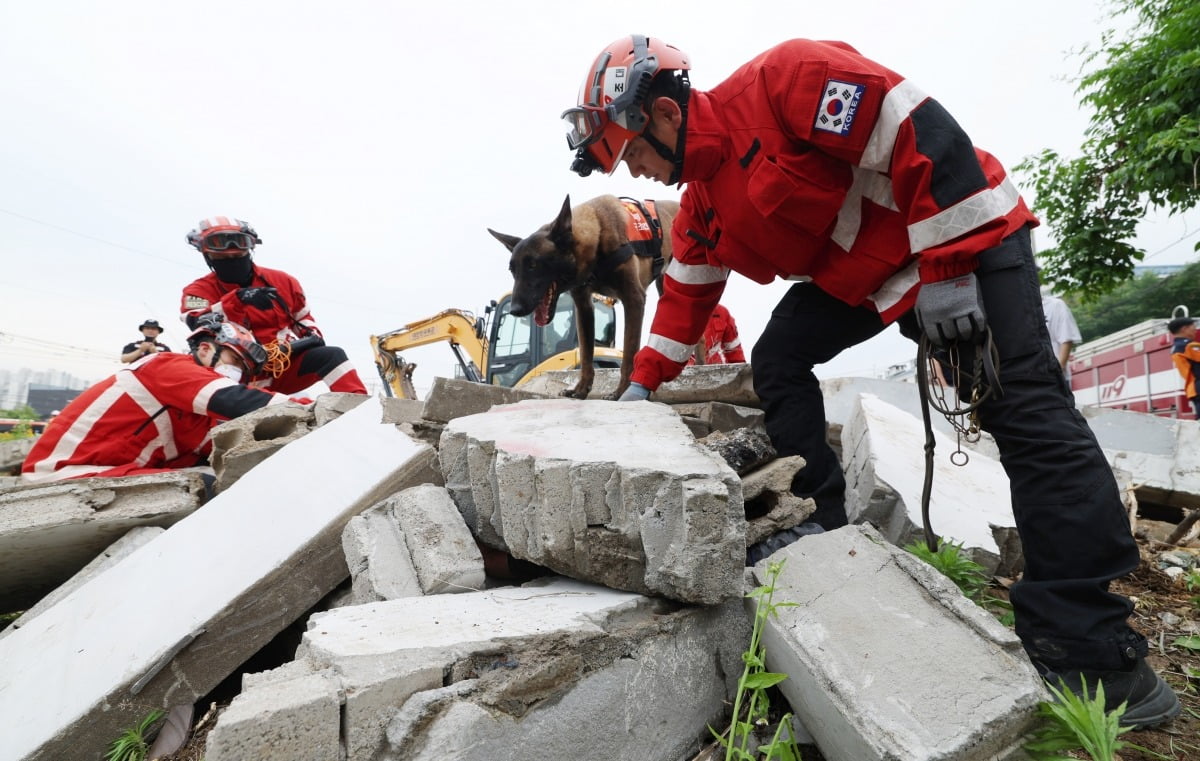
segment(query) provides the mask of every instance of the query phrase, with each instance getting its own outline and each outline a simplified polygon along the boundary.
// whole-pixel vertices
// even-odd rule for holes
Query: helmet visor
[[[218,232],[204,236],[202,240],[203,248],[212,251],[225,251],[233,249],[247,251],[253,248],[254,240],[251,235],[241,232]]]

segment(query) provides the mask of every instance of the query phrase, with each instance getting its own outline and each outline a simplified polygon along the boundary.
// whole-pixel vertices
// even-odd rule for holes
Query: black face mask
[[[252,258],[249,254],[241,257],[229,259],[210,259],[209,263],[219,280],[226,283],[242,286],[248,286],[253,278],[253,269]]]

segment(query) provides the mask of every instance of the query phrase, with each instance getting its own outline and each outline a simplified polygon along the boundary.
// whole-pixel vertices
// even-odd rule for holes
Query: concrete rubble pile
[[[0,706],[13,759],[99,759],[110,741],[150,711],[199,701],[231,675],[241,674],[241,690],[205,732],[207,761],[319,761],[691,759],[728,720],[754,611],[743,593],[766,580],[765,564],[743,570],[747,545],[806,519],[813,504],[789,494],[803,458],[778,458],[766,439],[746,365],[696,366],[639,404],[561,399],[574,373],[549,373],[516,390],[439,378],[424,402],[325,394],[312,409],[270,407],[214,431],[217,496],[200,508],[198,493],[180,502],[192,474],[84,481],[0,491],[0,596],[27,613],[0,634]],[[919,533],[922,434],[913,385],[844,379],[827,388],[830,434],[846,469],[851,527],[805,538],[771,557],[785,562],[773,599],[799,603],[768,624],[768,667],[790,674],[781,689],[805,730],[827,759],[1015,759],[1044,691],[1013,635],[931,570],[896,547]],[[1004,475],[984,442],[972,446],[968,467],[936,466],[933,525],[999,574],[1020,569]],[[243,665],[278,634],[303,627],[298,646],[258,673]],[[1164,491],[1199,493],[1197,485],[1150,460],[1142,477]],[[2,549],[62,544],[52,571]],[[593,398],[616,386],[615,372],[601,371]],[[143,506],[145,489],[158,489],[163,505]],[[1114,467],[1142,463],[1114,449]],[[937,445],[942,460],[956,447],[946,438]]]

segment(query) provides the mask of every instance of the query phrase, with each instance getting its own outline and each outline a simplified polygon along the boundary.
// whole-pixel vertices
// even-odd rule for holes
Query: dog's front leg
[[[640,347],[640,341],[645,308],[645,291],[641,289],[628,289],[623,301],[625,319],[623,340],[622,357],[619,381],[616,390],[606,397],[611,400],[617,400],[629,386],[634,362],[634,358]]]
[[[580,360],[580,373],[579,380],[575,387],[563,391],[563,396],[581,399],[586,399],[594,383],[594,332],[595,316],[591,292],[584,287],[570,290],[575,306],[575,318]]]

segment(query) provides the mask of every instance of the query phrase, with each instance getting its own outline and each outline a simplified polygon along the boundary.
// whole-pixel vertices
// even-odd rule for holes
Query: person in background
[[[231,217],[218,216],[203,220],[187,236],[187,242],[200,251],[211,272],[187,285],[182,291],[181,318],[191,329],[204,314],[216,314],[248,328],[269,353],[269,361],[247,382],[282,393],[297,393],[323,380],[333,392],[368,394],[367,390],[342,348],[325,344],[300,283],[287,272],[257,266],[253,260],[253,249],[263,241],[248,223]]]
[[[188,338],[189,353],[152,353],[84,391],[51,420],[23,462],[21,477],[24,482],[37,483],[88,477],[115,477],[162,472],[204,465],[211,450],[210,430],[217,424],[261,408],[290,402],[311,403],[307,398],[296,399],[243,385],[239,381],[254,374],[265,359],[265,351],[244,327],[208,317]]]
[[[168,352],[172,350],[168,346],[158,341],[159,335],[163,332],[163,328],[156,320],[147,319],[138,327],[144,337],[140,340],[126,344],[122,350],[121,359],[122,363],[130,363],[154,353],[161,352]]]
[[[744,363],[746,359],[735,321],[728,309],[721,304],[717,304],[709,318],[701,341],[697,344],[696,351],[688,361],[688,365],[697,364],[711,364]]]
[[[1063,299],[1051,293],[1049,287],[1043,286],[1041,290],[1043,312],[1053,352],[1065,377],[1069,379],[1068,360],[1073,349],[1081,340],[1081,335],[1070,308]]]
[[[1197,379],[1200,375],[1200,344],[1196,340],[1196,320],[1189,317],[1181,317],[1170,320],[1167,327],[1173,338],[1172,359],[1175,367],[1184,380],[1184,392],[1191,403],[1193,416],[1200,420],[1200,392],[1197,388]]]
[[[1108,711],[1126,702],[1123,725],[1148,727],[1176,717],[1183,709],[1171,687],[1147,664],[1148,640],[1130,626],[1131,601],[1110,591],[1110,582],[1135,570],[1141,561],[1112,470],[1064,382],[1042,318],[1030,229],[1037,223],[998,159],[978,148],[945,108],[906,78],[839,41],[788,40],[756,56],[710,90],[692,89],[688,55],[658,39],[633,34],[613,42],[591,61],[575,106],[564,112],[575,173],[614,172],[623,161],[632,176],[685,187],[672,229],[673,249],[647,343],[638,353],[625,401],[639,400],[679,374],[734,270],[764,285],[780,278],[795,281],[781,300],[752,351],[751,368],[769,436],[780,456],[802,454],[808,463],[793,483],[793,493],[815,499],[812,521],[825,530],[846,525],[844,473],[828,442],[821,387],[812,369],[897,322],[903,334],[951,357],[963,372],[957,392],[964,402],[979,394],[978,421],[994,437],[1010,482],[1012,505],[1024,552],[1024,575],[1010,590],[1018,634],[1031,661],[1046,681],[1077,693],[1103,684]],[[750,547],[747,561],[762,559]]]

